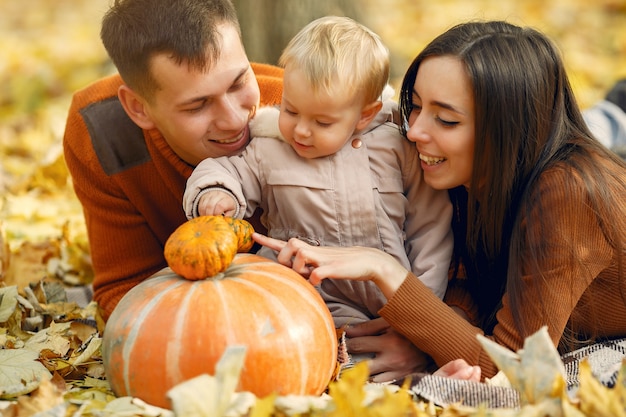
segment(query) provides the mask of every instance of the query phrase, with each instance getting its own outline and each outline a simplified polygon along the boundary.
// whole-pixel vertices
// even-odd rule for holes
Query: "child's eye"
[[[317,124],[321,127],[328,127],[332,125],[332,123],[324,122],[317,121]]]

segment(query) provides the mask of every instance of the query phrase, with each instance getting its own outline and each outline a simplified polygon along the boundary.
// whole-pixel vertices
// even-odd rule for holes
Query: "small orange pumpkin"
[[[178,274],[188,279],[196,280],[214,276],[225,270],[232,261],[237,252],[239,240],[230,222],[226,221],[223,216],[202,216],[192,219],[179,226],[170,236],[166,242],[164,249],[164,256],[169,267]]]
[[[237,251],[243,253],[250,251],[254,244],[252,237],[253,232],[254,234],[254,229],[251,223],[243,219],[239,219],[230,217],[224,217],[225,220],[230,224],[238,239],[238,247]]]
[[[184,279],[167,269],[131,289],[121,300],[107,322],[103,336],[102,353],[107,380],[117,396],[133,396],[163,408],[171,408],[166,392],[179,383],[205,373],[215,375],[215,365],[229,345],[246,345],[247,351],[237,391],[249,391],[261,398],[274,393],[281,395],[319,395],[324,391],[331,379],[337,364],[337,341],[335,328],[329,310],[316,290],[294,270],[254,254],[237,254],[229,267],[218,277],[195,281]]]

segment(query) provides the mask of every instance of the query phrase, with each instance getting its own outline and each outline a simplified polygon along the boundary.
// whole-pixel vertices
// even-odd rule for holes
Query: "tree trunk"
[[[362,1],[356,0],[233,0],[240,20],[244,45],[248,56],[251,61],[273,64],[277,64],[280,54],[290,39],[301,29],[312,20],[327,15],[335,15],[348,16],[367,25],[367,23],[361,20],[366,14]]]

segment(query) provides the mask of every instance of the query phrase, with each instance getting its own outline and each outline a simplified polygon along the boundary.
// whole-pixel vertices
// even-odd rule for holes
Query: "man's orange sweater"
[[[117,91],[122,82],[118,74],[100,80],[75,94],[69,111],[64,138],[64,152],[66,163],[71,174],[75,191],[83,207],[95,276],[93,284],[94,298],[106,320],[123,295],[140,282],[166,266],[163,254],[164,244],[171,233],[186,220],[181,204],[186,181],[194,168],[177,156],[156,128],[145,132],[132,122],[123,109],[117,97]],[[262,105],[274,105],[280,103],[282,95],[282,68],[262,64],[252,64],[260,88]]]

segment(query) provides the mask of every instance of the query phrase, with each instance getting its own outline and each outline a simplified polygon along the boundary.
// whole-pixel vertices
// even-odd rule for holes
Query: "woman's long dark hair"
[[[549,222],[530,212],[541,213],[541,199],[536,198],[535,180],[548,168],[563,162],[582,178],[588,189],[590,203],[597,213],[600,226],[614,248],[624,248],[624,219],[613,225],[603,220],[617,218],[615,201],[625,197],[610,195],[602,186],[609,177],[616,177],[610,170],[594,165],[593,154],[599,154],[624,167],[624,162],[593,138],[583,119],[567,77],[559,52],[546,36],[531,28],[523,28],[501,21],[460,23],[435,39],[412,61],[403,81],[400,94],[400,107],[403,120],[408,121],[412,106],[412,96],[418,69],[424,59],[434,56],[456,56],[465,66],[474,96],[475,110],[475,146],[472,175],[469,190],[462,186],[448,191],[456,211],[452,225],[455,238],[454,257],[457,265],[462,264],[466,270],[468,287],[479,309],[483,330],[489,334],[495,325],[495,316],[505,291],[510,295],[512,311],[521,334],[525,337],[535,330],[525,328],[521,312],[523,303],[522,264],[540,274],[541,257],[548,252],[540,235],[521,232],[520,218],[547,223],[527,225],[527,230],[546,230]],[[522,254],[531,252],[530,259],[522,259]],[[405,121],[403,128],[404,135],[408,129]],[[567,186],[575,187],[573,179]]]

